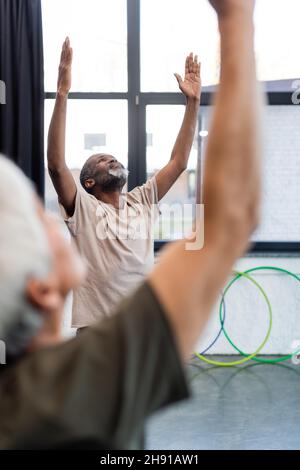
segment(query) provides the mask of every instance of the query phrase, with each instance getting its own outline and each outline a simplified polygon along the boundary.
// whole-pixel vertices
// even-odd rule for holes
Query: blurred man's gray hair
[[[26,331],[28,336],[32,327],[38,329],[42,324],[42,317],[26,299],[25,288],[27,279],[31,277],[42,278],[46,276],[50,269],[50,252],[46,232],[38,215],[36,208],[34,192],[32,185],[18,168],[4,156],[0,155],[0,340],[5,340],[8,354],[14,355],[19,353],[21,348],[26,346]]]

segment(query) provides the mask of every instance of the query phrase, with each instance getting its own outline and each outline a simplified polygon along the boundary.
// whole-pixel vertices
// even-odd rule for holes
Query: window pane
[[[300,241],[300,167],[299,163],[300,149],[300,108],[296,106],[267,106],[264,111],[264,142],[263,179],[263,195],[261,224],[252,238],[256,241]],[[208,130],[211,111],[211,107],[202,107],[202,131]]]
[[[57,72],[62,44],[66,36],[69,36],[74,52],[72,82],[72,91],[96,91],[100,92],[127,91],[127,25],[126,0],[85,0],[84,2],[76,0],[42,0],[45,71],[45,91],[56,91]]]
[[[259,79],[265,81],[269,80],[273,81],[275,80],[294,79],[300,77],[300,61],[295,58],[299,56],[300,30],[299,26],[300,4],[299,0],[261,0],[256,1],[255,17],[256,31],[257,66]]]
[[[72,171],[77,181],[81,169],[86,159],[95,153],[102,153],[106,152],[115,156],[123,165],[127,167],[128,161],[128,146],[127,101],[123,100],[69,100],[68,105],[66,145],[66,157],[67,165]],[[46,172],[46,201],[49,208],[56,210],[56,195]],[[45,100],[45,148],[47,148],[47,134],[54,105],[54,100]]]
[[[141,0],[141,83],[142,91],[165,91],[174,92],[178,91],[178,86],[173,73],[177,72],[183,74],[186,55],[192,51],[198,54],[203,64],[202,71],[203,85],[217,84],[218,76],[219,52],[219,43],[216,16],[207,1],[199,0],[185,0],[184,5],[181,0]]]
[[[173,72],[183,73],[184,60],[186,55],[191,51],[198,54],[202,63],[202,72],[203,86],[212,85],[218,82],[220,61],[219,56],[220,49],[217,22],[215,13],[206,0],[186,0],[183,5],[181,0],[141,0],[141,75],[142,91],[163,91],[174,92],[178,90],[177,84],[173,76]],[[295,59],[299,56],[298,47],[300,40],[300,30],[299,26],[300,2],[295,0],[257,0],[255,13],[256,35],[256,49],[259,80],[273,80],[294,79],[300,77],[300,61]]]
[[[198,132],[195,132],[195,139],[188,164],[188,169],[179,178],[167,194],[160,202],[160,208],[161,214],[156,226],[155,233],[155,238],[163,240],[177,239],[189,234],[192,229],[192,224],[195,199],[195,171],[197,163],[198,153]],[[147,153],[147,176],[150,177],[168,163],[170,159],[172,150],[180,128],[184,113],[184,106],[179,105],[151,105],[146,107]]]

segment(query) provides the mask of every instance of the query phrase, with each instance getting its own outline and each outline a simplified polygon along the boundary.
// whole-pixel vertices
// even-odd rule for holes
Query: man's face
[[[123,187],[126,182],[126,171],[124,167],[116,158],[111,155],[102,154],[98,154],[93,156],[88,160],[91,166],[93,174],[93,178],[96,184],[100,186],[102,190],[111,190],[109,191],[120,189]]]

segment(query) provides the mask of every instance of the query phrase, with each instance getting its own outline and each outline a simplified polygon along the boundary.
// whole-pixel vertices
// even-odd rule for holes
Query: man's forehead
[[[114,158],[112,155],[101,153],[97,154],[95,154],[91,156],[86,160],[85,164],[86,166],[90,166],[93,168],[98,162],[99,161]]]
[[[113,158],[113,156],[109,154],[107,154],[101,153],[103,154],[97,154],[93,155],[89,158],[89,162],[90,161],[98,159]]]

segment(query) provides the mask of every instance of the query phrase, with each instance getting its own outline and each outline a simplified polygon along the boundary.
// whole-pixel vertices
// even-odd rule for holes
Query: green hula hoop
[[[272,308],[268,297],[264,290],[256,280],[246,273],[242,272],[236,272],[237,276],[226,286],[223,297],[224,299],[227,292],[231,286],[238,278],[243,277],[247,278],[249,280],[254,284],[255,284],[262,294],[266,302],[268,307],[269,319],[269,326],[265,337],[263,341],[260,345],[255,352],[241,359],[235,361],[227,362],[221,362],[208,359],[204,356],[198,353],[194,353],[198,358],[207,363],[210,364],[223,367],[229,367],[239,365],[244,363],[254,358],[263,348],[267,342],[270,336],[272,328]],[[222,319],[222,308],[223,304],[222,301],[220,302],[219,313],[220,319]],[[227,335],[224,336],[228,339]]]
[[[300,348],[296,351],[288,355],[279,358],[273,359],[268,359],[256,357],[253,356],[251,359],[257,362],[270,364],[274,364],[286,361],[292,358],[292,357],[300,352]],[[295,278],[300,283],[300,278],[295,274],[285,269],[271,266],[259,266],[245,271],[246,274],[251,273],[255,271],[266,270],[271,270],[281,272],[289,275]],[[237,347],[231,339],[228,334],[225,328],[223,326],[223,332],[226,338],[233,347],[237,351],[243,356],[248,357],[248,355]],[[219,310],[221,325],[223,325],[222,301],[221,301]],[[230,282],[226,291],[230,288],[235,281],[240,278],[240,274],[239,274]]]

